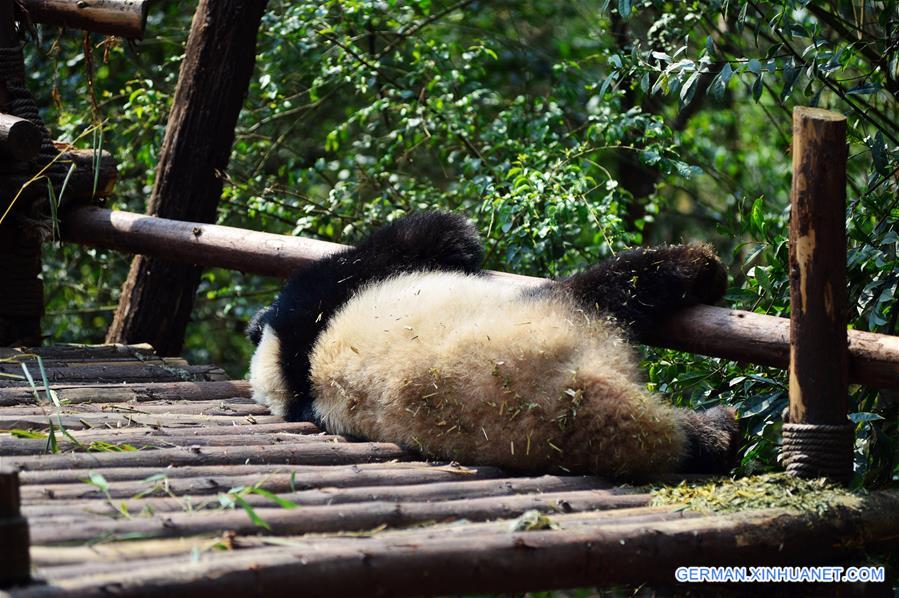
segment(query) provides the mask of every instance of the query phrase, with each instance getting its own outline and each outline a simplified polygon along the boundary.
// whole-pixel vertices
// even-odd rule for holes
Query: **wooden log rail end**
[[[30,20],[36,23],[42,23],[82,29],[91,32],[118,36],[131,39],[143,39],[148,14],[149,0],[20,0]]]
[[[0,113],[0,157],[15,161],[26,162],[37,156],[41,146],[41,131],[35,124],[28,120],[14,116]]]
[[[69,204],[72,200],[92,197],[101,198],[110,197],[113,193],[118,176],[117,162],[111,154],[103,149],[98,157],[93,149],[76,149],[64,144],[56,143],[56,148],[65,154],[59,159],[67,168],[73,164],[75,168],[70,176],[65,196],[61,199],[63,207]]]

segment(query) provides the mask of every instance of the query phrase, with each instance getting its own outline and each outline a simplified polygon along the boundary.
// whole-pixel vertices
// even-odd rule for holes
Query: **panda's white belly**
[[[561,468],[580,472],[637,475],[661,471],[675,464],[682,452],[684,439],[668,407],[646,392],[639,382],[631,350],[608,323],[590,317],[561,300],[521,298],[519,289],[478,276],[436,272],[402,275],[363,290],[334,316],[316,343],[311,358],[311,377],[316,397],[314,408],[330,431],[403,444],[439,458],[525,469]]]

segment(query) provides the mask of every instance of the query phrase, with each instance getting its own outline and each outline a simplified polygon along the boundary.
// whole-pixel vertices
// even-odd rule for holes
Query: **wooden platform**
[[[287,423],[251,401],[246,381],[229,381],[221,369],[156,357],[148,346],[49,347],[35,351],[0,349],[0,465],[20,468],[22,512],[29,520],[34,583],[10,591],[13,596],[55,595],[64,590],[80,594],[183,595],[241,595],[286,592],[307,595],[412,595],[545,589],[652,581],[671,586],[676,565],[835,562],[862,544],[899,539],[899,495],[884,492],[855,510],[819,516],[772,509],[725,516],[702,516],[677,507],[650,507],[647,492],[581,476],[515,476],[495,468],[428,462],[391,444],[354,442],[322,433],[311,423]]]

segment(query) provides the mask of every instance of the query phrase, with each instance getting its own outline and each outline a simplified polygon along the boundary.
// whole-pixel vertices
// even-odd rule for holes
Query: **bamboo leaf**
[[[298,507],[298,504],[283,498],[269,491],[259,488],[254,487],[248,489],[248,492],[262,496],[274,502],[283,508],[288,509],[293,509]]]
[[[250,504],[240,495],[231,495],[236,503],[242,507],[254,524],[267,530],[271,529],[268,523],[258,516],[258,515]]]
[[[103,475],[92,470],[89,474],[89,479],[86,481],[100,490],[105,493],[109,491],[109,484]]]

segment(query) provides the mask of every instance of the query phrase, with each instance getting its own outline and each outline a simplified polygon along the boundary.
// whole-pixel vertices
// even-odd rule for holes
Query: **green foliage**
[[[774,315],[788,315],[787,232],[790,173],[790,111],[797,104],[837,109],[849,117],[848,207],[850,321],[855,328],[897,334],[899,271],[897,109],[899,74],[896,0],[824,3],[788,0],[513,2],[403,0],[271,1],[260,34],[256,75],[247,98],[225,183],[220,222],[237,226],[350,243],[372,227],[412,210],[440,207],[467,213],[477,222],[486,240],[488,267],[541,275],[563,275],[632,244],[704,239],[715,243],[732,270],[728,305]],[[103,122],[103,144],[119,158],[121,177],[114,206],[140,211],[150,191],[192,4],[161,2],[153,5],[147,39],[134,50],[95,38],[92,76],[97,108],[90,102],[81,36],[46,29],[28,68],[56,135],[74,140],[93,124]],[[725,402],[742,410],[747,438],[742,465],[748,472],[774,469],[781,410],[787,399],[784,372],[650,349],[649,384],[681,405],[705,406]],[[46,328],[56,340],[101,341],[127,269],[127,259],[109,252],[61,246],[50,251],[45,268],[49,304]],[[255,309],[272,298],[278,282],[213,269],[204,275],[188,339],[189,357],[222,363],[235,375],[244,373],[250,349],[239,330]],[[858,429],[858,481],[873,486],[897,481],[898,404],[876,389],[852,387],[851,402]]]
[[[251,486],[243,486],[230,489],[227,493],[219,494],[219,503],[222,508],[227,509],[233,509],[239,506],[245,511],[254,525],[267,530],[271,529],[269,524],[258,515],[253,507],[245,498],[246,495],[253,494],[261,496],[272,502],[281,508],[290,510],[299,507],[296,503],[275,494],[260,487],[263,482],[260,482]]]

